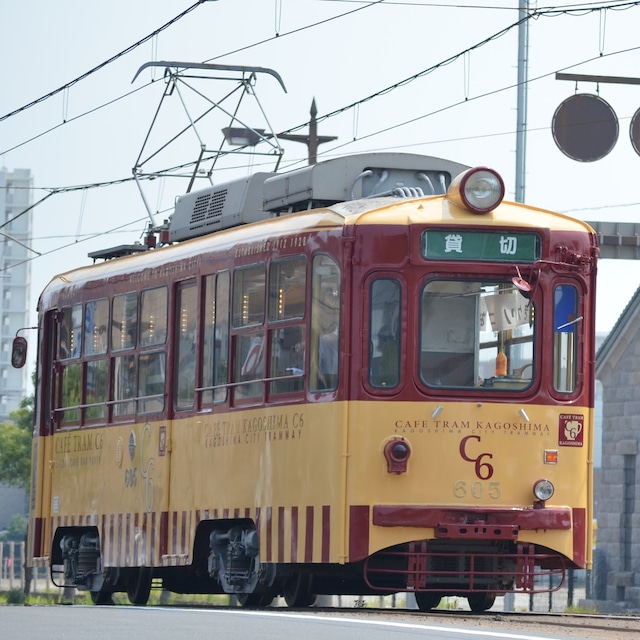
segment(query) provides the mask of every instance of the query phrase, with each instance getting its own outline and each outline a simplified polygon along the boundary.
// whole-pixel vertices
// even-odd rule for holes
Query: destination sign
[[[422,256],[427,259],[434,260],[478,260],[516,262],[533,262],[539,259],[541,254],[540,239],[536,234],[526,233],[452,229],[430,229],[423,233],[421,246]]]

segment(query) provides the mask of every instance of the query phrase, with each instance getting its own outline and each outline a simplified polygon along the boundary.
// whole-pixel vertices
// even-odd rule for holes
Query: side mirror
[[[12,348],[11,363],[14,368],[21,368],[25,365],[27,356],[27,341],[23,336],[18,336],[13,339]]]

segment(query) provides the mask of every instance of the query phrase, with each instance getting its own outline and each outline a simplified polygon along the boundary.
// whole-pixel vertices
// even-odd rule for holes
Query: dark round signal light
[[[383,450],[385,458],[387,462],[387,472],[399,474],[406,472],[408,461],[411,455],[411,448],[408,442],[403,438],[394,438],[386,442]]]

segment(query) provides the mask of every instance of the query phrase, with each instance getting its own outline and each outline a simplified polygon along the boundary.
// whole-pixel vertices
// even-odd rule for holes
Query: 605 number
[[[487,482],[476,481],[469,483],[464,480],[459,480],[454,483],[453,493],[456,498],[465,498],[470,496],[476,499],[482,498],[486,495],[492,499],[498,499],[501,495],[500,482],[495,481]]]

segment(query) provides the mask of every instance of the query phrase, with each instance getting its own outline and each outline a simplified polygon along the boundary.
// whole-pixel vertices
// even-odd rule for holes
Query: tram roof
[[[566,215],[512,202],[504,202],[494,211],[481,215],[471,213],[454,205],[443,196],[431,196],[419,198],[377,198],[348,201],[316,210],[306,211],[232,228],[178,243],[117,258],[97,264],[82,266],[60,274],[53,278],[43,294],[53,294],[62,288],[81,285],[91,281],[102,280],[183,262],[213,252],[224,253],[236,247],[266,242],[275,238],[316,231],[339,230],[346,226],[385,225],[418,225],[431,224],[477,226],[510,226],[524,228],[546,228],[558,230],[593,233],[593,229],[587,223]]]

